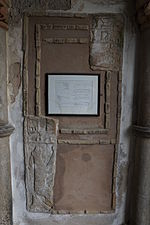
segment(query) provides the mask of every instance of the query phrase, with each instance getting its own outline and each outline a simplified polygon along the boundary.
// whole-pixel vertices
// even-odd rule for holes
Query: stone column
[[[11,213],[12,209],[11,204],[12,200],[11,193],[11,183],[10,162],[9,141],[9,136],[12,132],[13,131],[13,127],[9,124],[8,123],[8,119],[7,98],[7,52],[6,48],[7,18],[7,5],[6,1],[2,1],[0,0],[0,224],[3,225],[8,225],[12,224],[12,215]]]
[[[140,27],[139,54],[139,73],[140,78],[138,90],[139,95],[138,104],[138,115],[137,124],[134,128],[136,136],[135,154],[135,158],[134,177],[133,176],[134,183],[132,204],[131,209],[132,207],[131,214],[131,225],[150,225],[150,1],[144,0],[139,0],[137,3],[137,12],[138,22]]]

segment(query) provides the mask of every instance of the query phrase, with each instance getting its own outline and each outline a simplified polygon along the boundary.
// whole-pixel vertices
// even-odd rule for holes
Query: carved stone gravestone
[[[50,211],[53,204],[53,192],[54,180],[56,164],[56,153],[57,143],[56,145],[57,137],[57,121],[52,119],[39,117],[29,116],[25,118],[24,127],[25,154],[26,168],[26,178],[27,200],[27,204],[28,208],[32,211],[39,211],[44,209],[44,211]]]

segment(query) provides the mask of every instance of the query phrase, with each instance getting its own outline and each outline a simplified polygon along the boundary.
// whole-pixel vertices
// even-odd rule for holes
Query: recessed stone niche
[[[24,129],[25,159],[26,177],[27,210],[34,212],[66,213],[91,213],[112,212],[115,207],[115,171],[117,147],[119,136],[121,101],[121,86],[122,48],[123,20],[120,15],[104,14],[93,15],[71,14],[64,14],[60,15],[54,14],[52,16],[42,17],[30,17],[26,18],[24,43],[26,43],[24,57],[24,116],[25,114]],[[66,73],[99,74],[100,78],[99,107],[99,116],[47,116],[47,92],[46,73]]]

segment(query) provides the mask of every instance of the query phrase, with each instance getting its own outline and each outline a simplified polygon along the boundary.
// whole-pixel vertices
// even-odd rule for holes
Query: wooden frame
[[[47,97],[46,102],[47,106],[46,109],[47,115],[60,116],[99,116],[100,96],[100,75],[96,74],[77,74],[69,73],[71,74],[65,73],[67,74],[61,73],[57,74],[53,73],[54,74],[47,74],[46,84],[47,86],[47,91],[46,95]],[[68,105],[68,101],[70,101],[70,106]],[[67,89],[66,89],[64,85],[67,85]],[[59,98],[58,99],[57,92],[59,96]],[[88,105],[86,101],[90,101],[88,103]],[[63,97],[63,95],[64,91],[65,93]],[[67,99],[67,104],[66,101],[66,97]],[[86,85],[86,89],[84,88]],[[79,88],[80,85],[80,90]]]

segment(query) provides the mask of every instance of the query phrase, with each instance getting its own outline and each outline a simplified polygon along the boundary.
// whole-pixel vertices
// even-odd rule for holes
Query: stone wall
[[[127,181],[128,161],[130,145],[130,140],[128,130],[131,124],[132,116],[133,84],[135,44],[136,37],[133,21],[132,19],[134,14],[128,15],[129,11],[133,13],[131,6],[128,6],[126,1],[111,1],[111,3],[107,1],[91,1],[74,0],[72,1],[55,1],[50,4],[50,1],[12,1],[10,12],[10,25],[8,33],[8,63],[9,99],[9,120],[15,125],[15,131],[11,137],[10,141],[11,151],[12,179],[13,209],[13,221],[14,225],[27,225],[31,224],[42,225],[54,224],[69,225],[75,225],[79,224],[84,225],[120,225],[125,222],[126,192],[127,194]],[[22,36],[23,24],[23,14],[32,15],[51,15],[54,13],[53,9],[57,13],[78,13],[83,14],[87,13],[91,14],[102,13],[121,13],[125,19],[124,43],[122,77],[122,109],[120,135],[120,141],[118,147],[117,173],[116,190],[116,207],[115,212],[103,214],[77,215],[53,215],[44,213],[42,214],[27,211],[26,202],[26,190],[24,176],[24,156],[23,133],[23,120],[22,105],[23,101],[22,90],[22,86],[23,62],[25,58],[23,58],[24,45]],[[26,159],[34,160],[38,173],[45,169],[51,172],[51,168],[49,167],[38,168],[38,160],[45,160],[44,155],[35,153],[41,149],[34,151],[30,148],[29,149],[30,157]],[[50,155],[54,145],[51,141],[47,150]],[[42,191],[38,189],[36,193],[33,193],[34,198],[39,200],[37,193]],[[28,140],[30,130],[27,130],[27,142],[30,142],[31,147],[33,147],[29,139]],[[48,195],[50,194],[50,190],[48,190]],[[31,199],[33,196],[27,196]],[[41,155],[40,159],[36,158]],[[46,181],[42,180],[41,183]],[[40,7],[42,3],[42,8]]]

